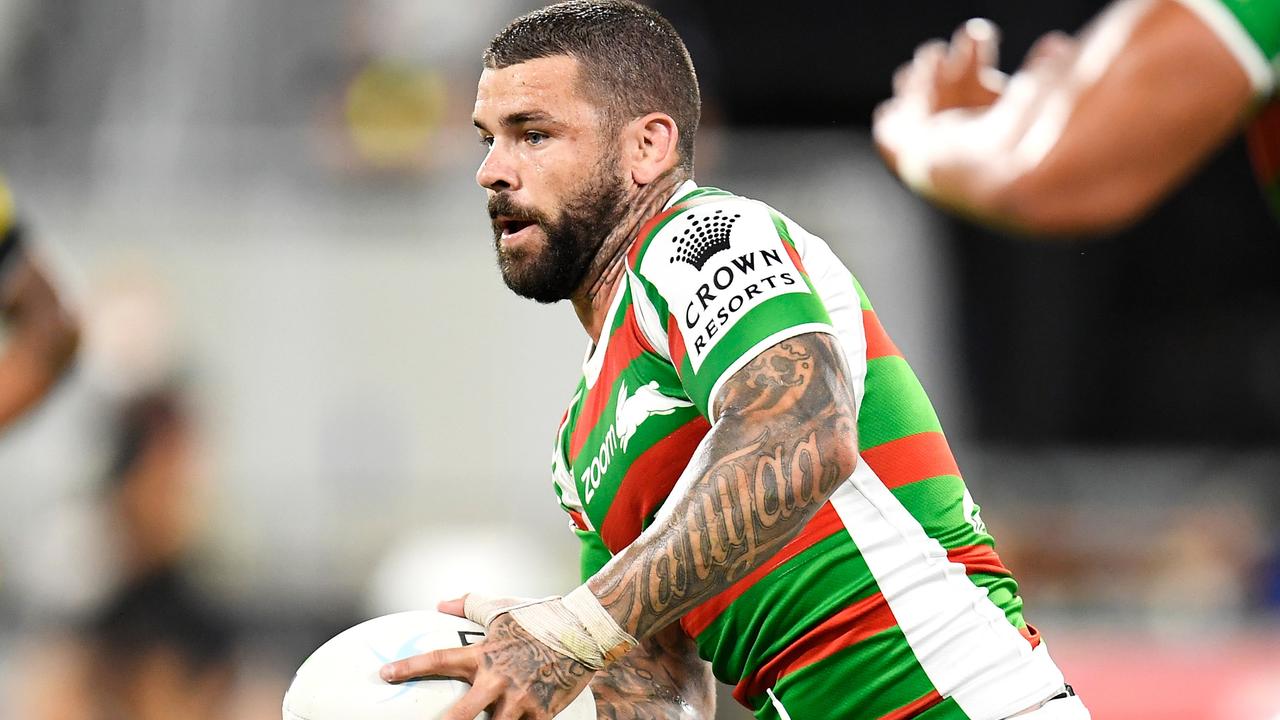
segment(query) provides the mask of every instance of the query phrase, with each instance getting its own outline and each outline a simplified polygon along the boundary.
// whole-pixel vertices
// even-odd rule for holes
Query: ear
[[[674,120],[666,113],[654,112],[628,123],[623,132],[623,151],[632,180],[639,185],[647,185],[679,163],[678,143],[679,131]]]

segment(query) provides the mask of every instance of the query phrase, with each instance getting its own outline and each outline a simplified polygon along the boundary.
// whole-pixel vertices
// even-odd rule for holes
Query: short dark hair
[[[692,171],[695,138],[701,107],[697,77],[687,49],[672,25],[656,10],[625,0],[572,0],[543,8],[517,18],[493,38],[483,56],[485,68],[500,69],[535,59],[565,55],[578,60],[584,85],[602,105],[614,130],[628,121],[654,111],[671,115],[679,131],[680,166]]]

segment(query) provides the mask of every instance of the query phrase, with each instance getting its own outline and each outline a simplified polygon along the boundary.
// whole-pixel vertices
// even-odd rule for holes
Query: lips
[[[526,228],[536,224],[534,221],[521,218],[503,216],[499,216],[494,222],[501,230],[502,237],[514,236]]]
[[[493,218],[493,224],[496,231],[496,239],[498,247],[504,250],[510,250],[532,237],[538,225],[536,221],[518,217],[501,215]]]

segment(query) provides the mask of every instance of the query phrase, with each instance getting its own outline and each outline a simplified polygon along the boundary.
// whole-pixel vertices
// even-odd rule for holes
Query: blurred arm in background
[[[77,321],[55,288],[50,276],[37,260],[24,239],[22,226],[12,222],[7,190],[0,185],[0,314],[8,332],[0,357],[0,430],[5,429],[40,401],[53,387],[71,363],[79,343],[79,329]]]
[[[1074,233],[1112,230],[1134,221],[1187,177],[1214,151],[1240,130],[1258,99],[1271,91],[1274,80],[1264,45],[1274,42],[1272,22],[1280,20],[1278,0],[1260,0],[1236,12],[1253,15],[1254,28],[1231,14],[1228,0],[1120,0],[1110,5],[1076,38],[1054,33],[1041,38],[1018,73],[1006,78],[995,70],[997,36],[991,24],[974,20],[959,29],[949,45],[938,40],[922,46],[894,78],[894,97],[877,109],[873,135],[886,162],[910,187],[938,204],[979,221],[1025,232]]]

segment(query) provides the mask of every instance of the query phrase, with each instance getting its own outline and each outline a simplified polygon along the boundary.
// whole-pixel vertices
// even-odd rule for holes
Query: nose
[[[510,157],[503,152],[499,145],[495,142],[480,165],[476,175],[476,181],[480,186],[493,191],[513,190],[518,188],[518,177]]]

